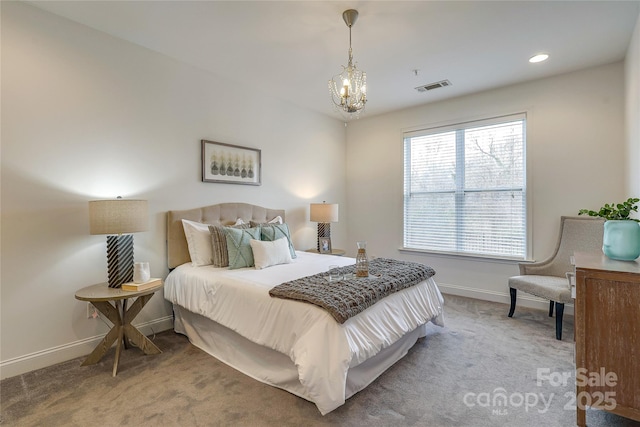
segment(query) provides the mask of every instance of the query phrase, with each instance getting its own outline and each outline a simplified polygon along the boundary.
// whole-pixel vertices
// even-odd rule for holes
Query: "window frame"
[[[483,117],[421,126],[403,130],[402,136],[403,164],[403,185],[402,246],[398,249],[402,252],[421,253],[443,256],[488,260],[511,263],[531,260],[532,249],[531,196],[528,186],[530,181],[531,167],[529,163],[529,130],[531,126],[532,116],[530,111],[524,110],[516,113],[508,113],[487,117]],[[407,188],[407,168],[411,161],[410,157],[406,151],[407,139],[414,137],[431,135],[453,131],[461,132],[473,128],[505,123],[519,120],[523,120],[523,185],[500,189],[504,191],[521,190],[525,204],[523,212],[524,230],[524,256],[503,256],[495,254],[417,248],[405,246],[407,229],[406,224],[407,197],[411,192]],[[460,139],[457,132],[456,137],[456,181],[461,180],[464,175],[464,148],[460,154],[460,146],[464,147],[464,138]],[[456,183],[455,190],[443,190],[442,193],[456,193],[455,198],[464,197],[464,193],[490,191],[496,191],[496,189],[466,189]],[[456,223],[461,220],[463,212],[456,207]],[[461,233],[456,232],[456,247],[458,247],[459,240],[464,238]],[[455,204],[459,207],[459,199]],[[437,193],[432,191],[427,193]]]

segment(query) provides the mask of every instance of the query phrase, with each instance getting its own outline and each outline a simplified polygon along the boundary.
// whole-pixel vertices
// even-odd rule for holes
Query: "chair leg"
[[[550,301],[549,308],[549,317],[552,317],[553,316],[554,302],[555,301]]]
[[[510,303],[511,301],[510,310],[508,316],[508,317],[512,317],[515,309],[516,303],[517,291],[518,290],[514,288],[510,288]]]
[[[555,304],[556,314],[556,336],[557,340],[561,340],[562,338],[562,324],[564,308],[564,303],[560,303],[556,302]]]

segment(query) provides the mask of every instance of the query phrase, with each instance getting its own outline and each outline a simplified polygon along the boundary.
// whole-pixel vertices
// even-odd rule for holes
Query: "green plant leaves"
[[[597,211],[582,209],[579,211],[579,215],[586,215],[594,217],[600,217],[609,220],[632,220],[640,223],[640,220],[629,217],[632,212],[637,212],[638,208],[637,203],[640,202],[640,198],[629,198],[628,200],[617,204],[606,204]]]

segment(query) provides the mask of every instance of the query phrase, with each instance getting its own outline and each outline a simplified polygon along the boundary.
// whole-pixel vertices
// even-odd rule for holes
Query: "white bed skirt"
[[[192,344],[233,368],[257,380],[272,386],[280,388],[300,397],[315,403],[299,380],[296,366],[287,355],[252,342],[233,331],[203,316],[191,312],[174,304],[175,323],[174,328],[176,332],[186,335]],[[426,323],[406,334],[392,345],[382,350],[376,355],[360,364],[349,369],[346,381],[345,400],[370,384],[387,369],[407,354],[408,350],[422,337],[426,336]]]

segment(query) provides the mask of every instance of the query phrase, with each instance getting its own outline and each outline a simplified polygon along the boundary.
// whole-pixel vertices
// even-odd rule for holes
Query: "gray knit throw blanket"
[[[272,297],[295,300],[310,303],[325,309],[341,324],[351,317],[363,311],[386,296],[419,283],[436,274],[432,268],[419,263],[381,258],[377,258],[369,261],[369,277],[355,277],[355,265],[338,268],[339,273],[354,276],[334,282],[328,282],[327,277],[328,273],[322,273],[283,283],[271,289],[269,293]]]

